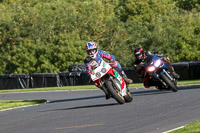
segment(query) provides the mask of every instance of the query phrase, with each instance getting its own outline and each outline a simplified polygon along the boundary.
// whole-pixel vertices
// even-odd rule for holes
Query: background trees
[[[33,0],[0,0],[0,50],[1,54],[0,59],[0,74],[13,73],[51,73],[68,71],[68,66],[74,64],[82,64],[86,55],[85,48],[85,44],[89,41],[94,41],[99,44],[99,48],[115,55],[123,67],[131,66],[134,60],[132,53],[135,47],[140,46],[150,51],[156,50],[170,57],[173,62],[190,61],[200,60],[200,14],[199,10],[200,4],[198,0],[167,0],[163,1],[155,0],[78,0]]]

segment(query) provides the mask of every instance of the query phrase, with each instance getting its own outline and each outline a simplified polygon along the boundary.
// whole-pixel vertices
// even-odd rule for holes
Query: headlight
[[[106,73],[106,68],[102,68],[101,71],[102,73]]]
[[[96,74],[97,79],[98,78],[102,76],[101,75],[98,71]]]
[[[156,67],[160,67],[158,66],[162,65],[162,61],[159,59],[160,60],[156,60],[154,63],[154,66]]]
[[[153,66],[148,66],[146,70],[149,72],[151,72],[155,71],[155,67]]]

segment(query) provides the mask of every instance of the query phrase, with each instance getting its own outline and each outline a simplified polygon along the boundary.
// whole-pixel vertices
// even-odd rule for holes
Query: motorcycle
[[[91,72],[90,76],[92,80],[93,82],[94,80],[95,86],[96,86],[104,91],[106,95],[108,95],[116,100],[119,104],[123,104],[126,102],[131,102],[132,100],[132,96],[128,88],[128,87],[125,82],[121,75],[113,68],[111,66],[112,63],[108,63],[106,62],[102,59],[100,63],[98,63],[94,60],[90,61],[89,64],[91,67]]]
[[[166,63],[165,64],[164,60],[157,56],[152,56],[149,60],[145,65],[145,70],[152,82],[154,82],[156,83],[156,87],[159,89],[163,89],[172,90],[173,92],[177,92],[178,90],[177,83],[176,79],[172,76],[171,72],[169,71],[170,69]]]

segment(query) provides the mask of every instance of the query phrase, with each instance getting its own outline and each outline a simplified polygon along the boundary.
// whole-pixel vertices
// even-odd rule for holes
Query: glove
[[[110,63],[115,63],[115,61],[116,60],[112,59],[111,58]]]
[[[113,67],[117,67],[117,61],[113,59],[111,59],[110,62],[112,64],[109,64]]]

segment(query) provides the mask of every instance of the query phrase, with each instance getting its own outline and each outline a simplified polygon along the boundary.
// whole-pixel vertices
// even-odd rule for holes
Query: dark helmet
[[[144,57],[144,52],[143,48],[139,47],[137,47],[134,51],[135,58],[138,60],[142,60]]]
[[[152,53],[155,55],[159,54],[158,53],[158,51],[156,50]]]

